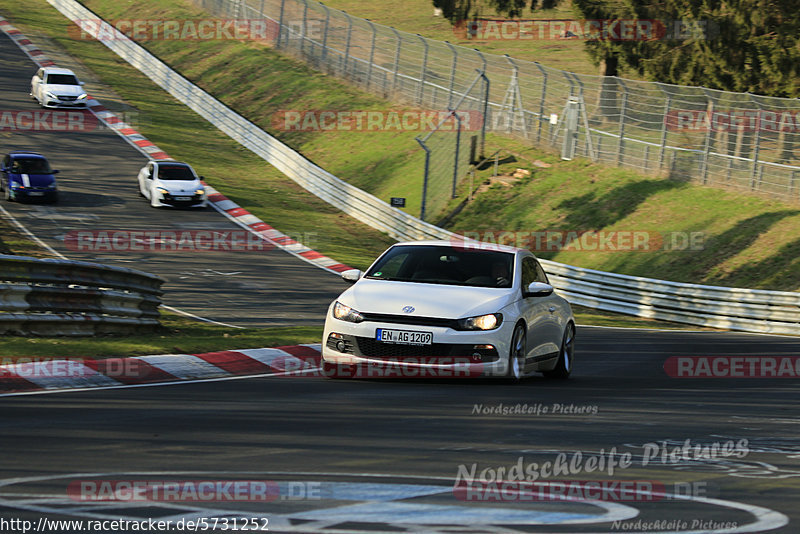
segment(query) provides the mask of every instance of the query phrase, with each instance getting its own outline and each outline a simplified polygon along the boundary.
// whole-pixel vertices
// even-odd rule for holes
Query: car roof
[[[187,163],[174,160],[159,160],[157,161],[153,161],[153,163],[160,165],[164,164],[175,165],[180,165],[188,167],[192,167]]]
[[[38,158],[46,159],[42,154],[35,152],[31,151],[17,150],[19,151],[15,151],[9,152],[10,157],[11,156],[26,156]]]
[[[69,69],[57,67],[45,67],[44,72],[48,74],[69,74],[74,75],[74,72]]]
[[[474,250],[486,250],[513,253],[522,252],[525,250],[510,246],[493,243],[481,242],[455,235],[451,240],[427,240],[400,242],[392,246],[407,246],[412,245],[435,246],[462,247]]]

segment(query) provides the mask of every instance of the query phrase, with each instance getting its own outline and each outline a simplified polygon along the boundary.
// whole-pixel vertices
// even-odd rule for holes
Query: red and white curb
[[[86,359],[47,360],[33,361],[23,358],[17,363],[0,366],[0,396],[4,396],[51,391],[102,388],[112,388],[171,383],[185,381],[197,381],[258,375],[263,376],[305,375],[319,370],[321,360],[319,343],[268,348],[235,350],[198,354],[176,354],[90,360]]]
[[[241,207],[215,189],[204,182],[207,191],[209,203],[212,207],[238,225],[280,249],[324,270],[340,273],[351,268],[317,252],[284,234]],[[87,103],[88,108],[104,125],[113,130],[135,148],[151,160],[167,160],[172,159],[168,154],[146,138],[91,96]],[[4,18],[0,16],[0,30],[7,35],[40,67],[56,65],[24,35]]]

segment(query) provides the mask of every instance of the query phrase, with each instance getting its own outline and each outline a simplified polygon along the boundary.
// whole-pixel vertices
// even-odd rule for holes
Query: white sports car
[[[575,328],[574,317],[567,301],[555,293],[538,261],[530,251],[511,247],[456,240],[407,242],[393,245],[364,273],[358,270],[345,271],[341,277],[355,284],[342,293],[329,307],[324,329],[322,355],[324,372],[328,376],[381,376],[381,369],[404,369],[398,376],[497,376],[519,379],[538,372],[552,378],[567,378],[572,370]]]
[[[142,196],[149,200],[152,207],[193,207],[204,208],[207,204],[207,198],[204,185],[189,164],[171,160],[152,161],[142,168],[138,174],[139,191]]]
[[[71,107],[87,107],[88,96],[83,87],[83,82],[79,81],[72,70],[53,67],[41,67],[32,78],[30,95],[39,102],[42,107],[48,108]]]

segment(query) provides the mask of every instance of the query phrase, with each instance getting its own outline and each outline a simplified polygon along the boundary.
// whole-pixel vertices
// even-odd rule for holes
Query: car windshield
[[[160,180],[172,180],[191,181],[195,179],[195,178],[191,170],[187,166],[173,165],[159,165],[158,176]]]
[[[477,250],[459,247],[424,245],[395,246],[381,257],[365,276],[370,279],[496,288],[511,288],[513,279],[513,253],[489,250]]]
[[[79,82],[75,76],[70,74],[48,74],[46,84],[63,85],[79,85]]]
[[[13,160],[11,168],[12,172],[24,174],[51,174],[51,170],[47,160],[40,158],[17,158]]]

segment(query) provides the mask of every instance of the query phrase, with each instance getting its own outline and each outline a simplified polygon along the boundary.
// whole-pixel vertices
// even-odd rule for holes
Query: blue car
[[[47,159],[40,154],[28,151],[14,151],[4,157],[0,166],[3,175],[0,187],[7,201],[38,200],[49,202],[55,202],[59,199],[55,175],[60,171],[51,169]]]

